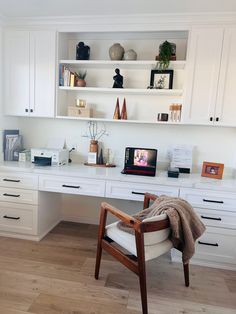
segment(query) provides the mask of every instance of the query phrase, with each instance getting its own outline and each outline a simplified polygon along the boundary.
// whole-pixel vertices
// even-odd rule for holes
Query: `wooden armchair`
[[[163,214],[142,220],[142,222],[106,203],[101,204],[100,222],[98,236],[97,253],[95,271],[95,278],[98,279],[102,252],[102,249],[104,249],[133,272],[139,276],[139,280],[143,314],[148,314],[147,298],[146,279],[145,262],[155,258],[169,251],[173,246],[171,242],[168,238],[170,231],[169,219],[166,214]],[[126,232],[118,228],[116,222],[106,226],[106,220],[108,212],[114,215],[130,227],[134,229],[134,235]],[[150,200],[155,200],[158,196],[147,193],[144,194],[144,209],[149,207]],[[189,264],[183,265],[184,269],[185,285],[189,287]],[[132,255],[127,255],[122,251],[123,248]],[[113,242],[117,243],[121,249],[119,249],[112,244]]]

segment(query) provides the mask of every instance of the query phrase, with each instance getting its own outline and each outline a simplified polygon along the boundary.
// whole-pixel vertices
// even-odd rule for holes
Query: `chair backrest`
[[[144,235],[144,244],[145,246],[154,245],[164,241],[167,239],[168,239],[170,232],[170,227],[165,228],[160,230],[159,231],[157,226],[157,230],[156,230],[149,232],[145,232]],[[144,219],[142,222],[143,223],[159,222],[168,220],[168,216],[164,213],[164,214],[157,215],[149,218]]]

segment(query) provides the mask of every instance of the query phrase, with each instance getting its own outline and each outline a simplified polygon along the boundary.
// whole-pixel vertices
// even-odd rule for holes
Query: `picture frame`
[[[160,89],[172,89],[173,85],[173,77],[174,71],[172,70],[151,70],[150,85],[151,88]]]
[[[222,179],[224,167],[224,164],[218,163],[216,163],[204,161],[202,167],[202,171],[201,176],[206,177],[217,179]]]
[[[90,164],[97,164],[97,152],[89,152],[88,155],[87,163]]]

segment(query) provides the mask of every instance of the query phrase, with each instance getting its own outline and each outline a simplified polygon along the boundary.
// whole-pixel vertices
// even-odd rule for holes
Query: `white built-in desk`
[[[195,263],[225,268],[236,269],[236,180],[232,178],[226,178],[219,180],[201,177],[200,174],[181,174],[179,178],[168,178],[166,172],[157,171],[156,177],[151,177],[123,175],[120,168],[102,168],[90,167],[78,164],[58,167],[37,167],[30,163],[5,162],[0,165],[0,235],[35,240],[40,240],[61,220],[60,211],[60,196],[65,193],[70,194],[139,201],[143,201],[143,193],[148,192],[160,195],[180,196],[190,202],[207,227],[206,231],[196,244],[196,253],[193,259]],[[175,261],[179,259],[178,253],[173,252],[172,257]]]

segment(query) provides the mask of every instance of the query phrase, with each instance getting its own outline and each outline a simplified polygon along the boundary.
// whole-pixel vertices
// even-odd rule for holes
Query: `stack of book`
[[[59,69],[59,86],[65,86],[74,87],[75,85],[76,73],[73,72],[69,70],[70,69],[65,66],[66,65],[60,64]]]

